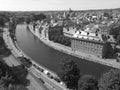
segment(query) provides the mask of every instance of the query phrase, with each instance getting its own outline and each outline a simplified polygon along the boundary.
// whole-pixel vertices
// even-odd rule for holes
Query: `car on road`
[[[48,71],[47,76],[52,79],[54,78]]]
[[[60,79],[56,78],[58,77],[53,77],[55,78],[53,79],[59,83],[61,82]]]
[[[43,69],[39,67],[37,69],[42,72],[44,72],[44,69]]]

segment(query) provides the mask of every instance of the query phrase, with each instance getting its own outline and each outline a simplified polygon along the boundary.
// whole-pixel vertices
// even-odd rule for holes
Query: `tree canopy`
[[[118,23],[112,23],[114,24],[110,25],[110,35],[115,35],[116,36],[120,34],[120,24]]]
[[[99,86],[99,90],[120,90],[120,70],[116,69],[112,69],[108,71],[109,72],[104,73],[102,77],[100,79],[98,86]]]
[[[80,71],[77,67],[77,66],[74,61],[73,61],[68,58],[66,58],[62,60],[61,65],[61,71],[60,75],[59,75],[61,80],[65,83],[68,88],[73,89],[77,89],[78,85],[78,81],[80,77]]]
[[[94,79],[96,78],[91,75],[84,75],[79,79],[78,86],[78,90],[98,90],[98,85],[97,87],[98,83],[97,79]]]
[[[33,17],[35,21],[40,20],[46,19],[46,15],[41,13],[42,14],[33,14]]]
[[[27,90],[26,87],[28,84],[29,86],[29,80],[26,79],[27,74],[28,74],[27,70],[20,65],[21,66],[10,67],[6,64],[4,62],[0,61],[0,90],[2,89],[3,90],[4,87],[5,89],[6,90]]]

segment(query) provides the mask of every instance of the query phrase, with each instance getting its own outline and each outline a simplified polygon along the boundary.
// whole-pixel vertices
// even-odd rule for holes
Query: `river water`
[[[44,66],[57,73],[61,72],[60,71],[60,63],[62,59],[62,58],[69,57],[76,62],[76,63],[82,74],[88,74],[93,75],[97,78],[99,78],[102,74],[102,73],[107,71],[107,70],[111,68],[112,67],[110,67],[96,63],[81,59],[74,57],[58,51],[51,48],[45,45],[37,38],[27,29],[25,25],[18,25],[16,29],[16,35],[18,43],[23,51],[34,60],[40,64]]]

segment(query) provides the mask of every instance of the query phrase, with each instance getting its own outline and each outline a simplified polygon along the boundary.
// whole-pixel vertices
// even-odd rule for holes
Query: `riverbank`
[[[26,55],[17,42],[18,41],[14,41],[15,46],[14,44],[14,46],[18,48],[15,48],[19,50],[19,53],[21,56],[22,57],[28,58],[32,63],[32,66],[28,69],[32,72],[30,73],[33,73],[35,77],[37,77],[40,81],[42,79],[44,81],[44,85],[47,87],[49,88],[47,89],[54,90],[52,89],[57,90],[70,90],[68,89],[67,89],[65,84],[61,81],[57,75],[58,74],[56,74],[48,69],[43,67],[43,66],[35,62],[32,58],[27,55]],[[26,25],[20,26],[22,25],[18,25],[17,28],[19,31],[20,29],[21,28],[26,30]],[[15,40],[17,40],[16,38]]]
[[[4,57],[3,59],[6,63],[8,65],[12,67],[12,66],[16,66],[21,64],[19,60],[16,58],[21,56],[22,55],[18,52],[20,51],[16,49],[13,43],[11,37],[10,39],[9,33],[7,29],[7,27],[3,33],[3,38],[6,44],[11,51],[12,53],[13,54],[8,57]],[[42,86],[44,85],[39,82],[34,79],[36,78],[32,78],[34,77],[29,73],[27,77],[27,79],[31,80],[30,81],[30,84],[27,88],[30,90],[49,90],[47,89]]]
[[[93,55],[88,54],[81,52],[75,51],[71,51],[73,50],[69,47],[56,43],[53,42],[41,37],[38,31],[38,30],[33,31],[33,27],[30,25],[28,25],[29,30],[31,31],[33,35],[35,35],[38,39],[39,37],[40,42],[41,41],[46,45],[61,52],[74,56],[80,58],[84,60],[86,60],[94,62],[105,65],[116,68],[120,69],[120,63],[115,61],[117,60],[115,59],[102,59],[97,57]]]

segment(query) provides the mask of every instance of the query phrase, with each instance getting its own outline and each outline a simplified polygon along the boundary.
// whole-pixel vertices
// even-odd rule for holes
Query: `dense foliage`
[[[7,56],[11,54],[11,52],[7,47],[2,37],[0,37],[0,55],[2,55]]]
[[[40,20],[40,21],[44,19],[46,19],[46,15],[41,13],[42,14],[33,14],[34,21]]]
[[[78,85],[78,81],[80,77],[80,71],[77,67],[77,66],[74,61],[71,60],[67,58],[66,58],[62,60],[61,65],[61,71],[60,75],[59,75],[61,80],[66,84],[68,88],[73,89],[77,89]]]
[[[6,22],[10,21],[9,20],[9,16],[7,14],[1,13],[0,14],[0,27],[4,27]]]
[[[109,72],[104,73],[99,82],[99,86],[98,84],[99,87],[99,90],[120,90],[120,70],[116,69],[113,69],[109,70]]]
[[[63,33],[63,27],[61,26],[56,26],[54,27],[49,27],[49,33],[48,31],[49,36],[49,40],[62,44],[68,46],[72,45],[71,44],[70,38],[64,36]]]
[[[105,73],[103,73],[103,75],[99,78],[101,79],[96,79],[94,76],[90,75],[83,75],[85,74],[80,75],[80,71],[77,67],[77,66],[74,61],[73,61],[69,58],[64,58],[61,63],[61,70],[60,68],[61,72],[59,74],[60,79],[66,84],[67,88],[75,90],[120,90],[120,70],[118,69],[112,69]]]
[[[110,32],[109,33],[110,35],[114,35],[114,37],[117,41],[117,36],[120,35],[120,23],[112,23],[114,24],[110,25]]]
[[[27,24],[31,24],[29,23],[34,21],[34,17],[31,15],[27,17],[26,16],[25,20]]]
[[[111,43],[106,42],[103,47],[102,52],[102,58],[111,58],[113,56],[114,52],[114,51],[111,45],[109,44]]]
[[[24,23],[26,19],[25,18],[27,17],[22,16],[21,17],[17,17],[17,23],[22,24]]]
[[[26,77],[28,73],[26,69],[22,66],[9,67],[9,66],[4,63],[5,62],[0,61],[0,89],[1,90],[1,87],[3,90],[3,88],[7,90],[27,90],[26,87],[28,84],[29,86],[29,80],[26,79]]]
[[[96,80],[93,76],[89,75],[84,75],[79,79],[78,86],[78,90],[98,90],[98,83],[97,78]]]

